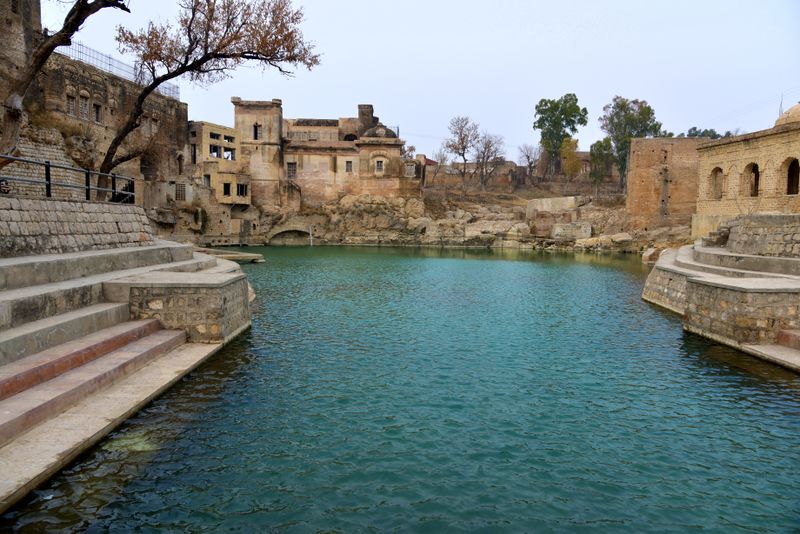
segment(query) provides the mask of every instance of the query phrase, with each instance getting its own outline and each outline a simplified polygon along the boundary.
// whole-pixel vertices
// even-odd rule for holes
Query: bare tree
[[[431,186],[436,178],[443,168],[449,164],[448,152],[443,144],[432,156],[436,163],[434,166],[433,174],[431,177]],[[429,185],[426,182],[425,186]]]
[[[451,119],[448,128],[451,136],[445,142],[444,147],[448,152],[461,159],[462,164],[459,170],[462,182],[462,186],[466,189],[468,156],[474,149],[480,137],[478,124],[473,122],[467,116],[457,116]]]
[[[10,82],[8,94],[4,98],[4,112],[2,137],[0,137],[0,154],[19,154],[18,148],[20,131],[23,113],[23,101],[36,76],[40,72],[55,49],[60,46],[70,45],[73,36],[90,16],[104,8],[116,8],[128,12],[127,2],[122,0],[76,0],[66,16],[61,28],[53,34],[43,38],[37,45],[24,67],[15,74]],[[11,162],[6,160],[0,162],[0,168]]]
[[[485,190],[487,184],[499,166],[504,162],[503,153],[504,141],[502,136],[489,134],[484,131],[480,136],[473,150],[481,190]]]
[[[416,147],[413,145],[408,145],[404,144],[402,149],[402,153],[401,155],[402,159],[407,160],[414,160],[416,152]]]
[[[313,52],[313,45],[305,41],[299,27],[303,19],[302,10],[293,8],[290,0],[179,0],[180,13],[176,24],[155,24],[151,22],[146,29],[134,32],[118,26],[117,37],[121,51],[133,53],[140,70],[141,79],[146,80],[128,113],[127,120],[118,130],[106,152],[99,171],[107,173],[120,164],[137,156],[136,151],[116,155],[128,135],[140,126],[146,99],[163,83],[185,75],[196,84],[212,83],[230,76],[231,71],[246,61],[254,61],[265,68],[271,67],[287,77],[293,73],[287,67],[301,65],[310,69],[319,63],[319,56]],[[100,186],[105,187],[102,176]]]
[[[534,180],[534,171],[541,154],[541,148],[542,147],[528,144],[522,144],[518,149],[519,158],[518,160],[521,165],[525,166],[526,170],[527,176],[531,181],[532,184]]]

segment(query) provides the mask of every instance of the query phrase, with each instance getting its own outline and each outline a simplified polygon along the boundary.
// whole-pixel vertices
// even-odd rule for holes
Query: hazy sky
[[[678,133],[694,126],[727,130],[755,131],[773,126],[783,94],[784,110],[800,100],[800,2],[796,0],[722,1],[701,0],[633,1],[415,0],[294,0],[305,11],[304,34],[322,55],[322,64],[312,71],[300,70],[291,79],[255,66],[237,70],[230,79],[205,88],[180,80],[181,98],[189,104],[190,119],[233,125],[232,95],[252,100],[282,98],[285,118],[332,118],[356,116],[359,103],[371,103],[386,126],[399,126],[402,139],[430,155],[446,137],[449,118],[467,114],[487,132],[504,136],[507,157],[517,159],[517,145],[538,142],[538,134],[531,129],[535,104],[542,98],[555,98],[572,91],[589,111],[589,124],[577,132],[581,151],[604,135],[597,124],[603,108],[615,95],[648,100],[666,129]],[[177,9],[172,0],[131,0],[131,14],[109,9],[92,17],[76,37],[89,46],[117,55],[114,26],[140,27],[150,19],[173,20]],[[58,28],[66,8],[55,0],[43,0],[43,25]]]

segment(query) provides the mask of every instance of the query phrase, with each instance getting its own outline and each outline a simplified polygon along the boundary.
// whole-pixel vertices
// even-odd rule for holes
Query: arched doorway
[[[787,171],[787,195],[797,195],[800,191],[800,163],[795,157],[789,165]]]
[[[718,200],[722,198],[724,189],[724,175],[722,169],[717,167],[712,170],[711,176],[710,193],[710,198],[713,199]]]
[[[760,173],[759,166],[755,163],[750,163],[745,169],[743,175],[743,191],[749,194],[750,197],[755,197],[759,196],[760,182]]]

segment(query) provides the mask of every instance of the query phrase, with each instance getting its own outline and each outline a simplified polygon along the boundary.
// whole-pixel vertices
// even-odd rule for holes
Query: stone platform
[[[649,275],[642,294],[642,299],[682,315],[684,329],[793,370],[800,373],[800,342],[796,331],[800,329],[800,258],[794,256],[795,225],[786,226],[792,231],[765,234],[770,238],[759,238],[761,227],[771,228],[768,224],[786,224],[800,220],[797,216],[767,216],[742,217],[730,225],[731,238],[722,246],[709,246],[701,241],[676,249],[665,251]],[[789,241],[786,247],[773,235],[779,235]]]

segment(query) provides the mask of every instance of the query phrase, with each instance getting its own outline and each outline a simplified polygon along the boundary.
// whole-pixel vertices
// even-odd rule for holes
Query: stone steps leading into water
[[[191,259],[130,269],[118,270],[50,283],[14,289],[0,292],[0,330],[10,328],[109,300],[103,296],[103,284],[118,278],[145,275],[154,271],[183,272],[195,272],[215,266],[217,260],[208,256],[191,257]]]
[[[16,502],[70,463],[79,455],[93,446],[120,424],[161,394],[220,349],[221,344],[198,344],[186,343],[163,355],[104,389],[82,399],[58,415],[34,427],[0,448],[0,514]]]
[[[161,330],[146,336],[135,340],[102,356],[17,393],[0,402],[0,446],[4,445],[40,423],[57,415],[87,396],[104,388],[147,364],[158,356],[167,353],[185,342],[186,334],[182,331]]]
[[[13,328],[0,331],[0,365],[4,365],[64,343],[123,322],[129,320],[129,307],[127,303],[99,303],[90,306],[35,321]]]
[[[40,255],[9,258],[0,258],[0,291],[58,282],[110,272],[149,266],[187,261],[193,259],[193,246],[163,241],[159,241],[154,246],[122,248],[61,254]]]
[[[51,379],[138,339],[154,333],[161,328],[157,320],[141,320],[139,321],[129,321],[91,333],[79,338],[18,360],[0,367],[0,401]]]

